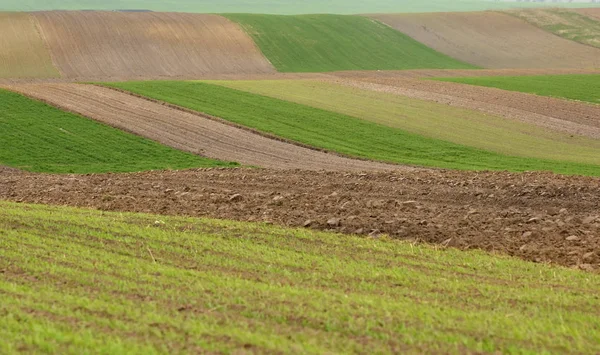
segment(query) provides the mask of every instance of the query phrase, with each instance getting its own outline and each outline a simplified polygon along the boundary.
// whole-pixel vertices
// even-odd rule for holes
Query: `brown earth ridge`
[[[185,171],[149,172],[128,174],[52,175],[23,173],[19,175],[0,173],[0,199],[21,202],[89,207],[109,211],[124,211],[208,217],[276,223],[281,225],[368,235],[378,237],[383,233],[402,240],[431,243],[464,249],[478,248],[507,254],[537,262],[547,262],[589,270],[600,269],[600,179],[587,177],[563,176],[546,173],[464,172],[438,170],[420,171],[354,173],[249,169],[201,169]]]

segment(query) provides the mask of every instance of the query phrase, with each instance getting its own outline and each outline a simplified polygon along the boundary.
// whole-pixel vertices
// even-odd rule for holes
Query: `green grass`
[[[600,75],[584,75],[558,75],[536,76],[503,77],[499,76],[495,77],[451,78],[440,78],[435,80],[460,83],[497,88],[510,91],[516,91],[545,96],[590,102],[596,104],[600,104]]]
[[[497,2],[481,0],[391,0],[302,0],[222,0],[218,1],[210,0],[1,0],[0,5],[0,10],[15,11],[24,11],[65,9],[69,10],[86,9],[112,10],[117,9],[148,9],[156,11],[196,12],[205,13],[220,13],[224,12],[253,13],[299,14],[312,13],[332,13],[355,14],[361,13],[418,12],[460,11],[472,11],[494,9],[503,9],[517,7],[539,7],[543,6],[562,7],[591,7],[596,4],[584,3],[549,3],[545,4],[533,3],[525,3]]]
[[[600,140],[572,135],[543,129],[537,126],[476,111],[453,107],[443,104],[413,99],[399,95],[355,88],[312,80],[260,80],[258,81],[211,81],[211,83],[290,101],[344,114],[428,137],[509,155],[600,165]]]
[[[567,174],[600,175],[600,166],[596,165],[565,162],[508,156],[427,137],[345,115],[277,99],[201,82],[186,82],[151,81],[147,82],[134,82],[112,83],[106,85],[134,92],[141,95],[168,102],[212,115],[265,132],[312,146],[338,152],[351,156],[390,162],[426,166],[474,170],[508,170],[513,171],[536,170],[544,170]]]
[[[136,171],[162,169],[177,169],[213,166],[226,166],[232,164],[203,158],[192,154],[179,151],[99,123],[74,114],[68,113],[9,91],[0,90],[0,164],[34,172],[65,173],[131,172]]]
[[[262,353],[372,353],[494,353],[600,353],[600,297],[600,275],[536,264],[501,256],[416,245],[384,238],[372,239],[263,225],[202,219],[105,212],[0,202],[0,339],[0,353],[187,353],[248,351]]]
[[[312,15],[290,16],[241,14],[228,14],[228,18],[239,23],[253,38],[263,53],[279,72],[323,72],[343,70],[382,70],[432,68],[474,68],[472,65],[460,62],[436,51],[393,29],[388,26],[369,18],[357,16],[329,15]]]
[[[542,9],[538,10],[517,10],[507,11],[506,13],[516,16],[534,25],[561,37],[588,45],[600,48],[600,21],[577,12],[561,9]]]

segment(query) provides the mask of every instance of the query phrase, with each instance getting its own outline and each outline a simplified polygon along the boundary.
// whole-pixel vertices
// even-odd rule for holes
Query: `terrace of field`
[[[58,77],[59,73],[53,65],[50,54],[37,28],[36,20],[28,14],[24,13],[4,13],[0,12],[0,78],[45,78]]]
[[[232,74],[267,73],[274,72],[273,68],[260,52],[250,37],[243,32],[239,26],[220,16],[199,14],[173,13],[76,11],[72,12],[60,11],[34,13],[39,23],[41,32],[63,77],[70,78],[93,78],[106,77],[115,78],[196,76],[206,74]]]
[[[371,17],[381,21],[438,51],[467,63],[486,68],[600,68],[600,49],[588,46],[559,37],[513,16],[496,12],[477,12],[471,13],[392,14],[371,15]]]
[[[600,127],[592,127],[548,118],[546,127],[556,129],[542,129],[531,121],[541,118],[523,111],[517,112],[513,111],[511,116],[505,114],[501,116],[478,110],[450,107],[444,103],[432,102],[435,97],[422,97],[428,101],[422,101],[418,95],[387,86],[370,85],[360,81],[342,80],[316,81],[312,80],[274,81],[263,80],[261,81],[213,81],[212,83],[285,100],[344,114],[391,127],[403,129],[420,135],[509,155],[600,164]],[[600,125],[600,107],[589,107],[588,111],[594,113],[596,125]],[[574,132],[582,132],[582,137],[573,137]],[[419,98],[411,98],[406,95]]]
[[[180,169],[184,168],[237,165],[205,158],[173,149],[157,143],[55,108],[10,91],[0,90],[0,156],[0,164],[30,171],[53,173],[76,173],[125,172],[164,169]]]
[[[114,90],[97,86],[78,84],[23,84],[9,86],[10,89],[49,103],[58,107],[93,119],[123,130],[154,140],[171,147],[203,156],[222,160],[239,162],[246,165],[284,169],[332,170],[361,171],[409,169],[401,166],[351,159],[303,147],[261,135],[249,130],[236,127],[210,116],[191,112],[187,112]]]

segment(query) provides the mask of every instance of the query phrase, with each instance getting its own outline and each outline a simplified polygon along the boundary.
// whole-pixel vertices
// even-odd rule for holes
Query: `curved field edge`
[[[389,27],[375,20],[360,16],[328,15],[311,15],[289,16],[240,14],[224,14],[224,16],[241,25],[254,40],[262,52],[279,72],[327,72],[345,70],[389,70],[412,69],[469,69],[477,67],[459,61],[436,51]]]
[[[540,352],[600,352],[598,306],[600,276],[476,252],[445,250],[390,240],[384,237],[375,239],[290,229],[259,224],[126,213],[111,213],[80,209],[0,202],[0,232],[3,236],[0,251],[0,291],[3,295],[0,351],[6,352],[23,351],[74,351],[147,352],[214,351],[229,352],[239,349],[252,349],[259,352],[300,351],[304,353],[359,352],[366,348],[381,353],[412,350],[423,352]]]
[[[554,75],[532,76],[504,76],[488,77],[466,78],[437,78],[431,80],[436,80],[490,87],[511,91],[515,91],[539,95],[587,102],[595,104],[600,104],[600,75],[588,74],[590,75],[581,74],[583,75]]]
[[[525,9],[521,10],[516,10],[504,11],[504,13],[517,17],[538,27],[561,37],[587,45],[600,48],[600,21],[594,17],[586,16],[585,13],[564,9]]]
[[[286,139],[350,156],[394,163],[468,170],[507,170],[512,171],[543,170],[566,174],[600,175],[600,166],[596,165],[508,156],[430,138],[333,112],[216,85],[198,82],[162,82],[129,82],[104,84],[104,85],[121,89],[214,116],[267,133],[276,135]]]
[[[6,13],[0,12],[0,60],[0,78],[53,78],[61,76],[59,71],[55,68],[49,51],[39,31],[37,22],[33,15],[25,13]]]
[[[0,164],[33,172],[58,173],[76,173],[129,172],[149,170],[178,169],[219,166],[237,166],[238,164],[219,161],[176,150],[147,139],[124,132],[78,115],[62,111],[46,104],[0,88]]]
[[[209,83],[289,101],[343,114],[428,137],[507,155],[583,163],[600,165],[600,140],[544,129],[537,126],[473,110],[453,107],[447,105],[410,98],[398,94],[369,90],[371,85],[352,81],[280,80],[241,81],[210,81]]]

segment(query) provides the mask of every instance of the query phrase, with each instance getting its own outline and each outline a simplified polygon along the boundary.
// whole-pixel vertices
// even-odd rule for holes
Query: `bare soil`
[[[250,37],[236,24],[220,16],[213,15],[178,13],[130,12],[72,11],[52,11],[34,13],[40,25],[41,32],[51,52],[54,63],[65,78],[125,77],[132,79],[137,77],[160,76],[172,77],[200,75],[208,73],[218,74],[237,73],[268,73],[276,71],[258,49]]]
[[[584,9],[578,9],[574,10],[584,15],[598,19],[600,19],[600,8],[586,8]]]
[[[0,199],[22,202],[78,206],[111,211],[147,212],[171,215],[202,216],[248,221],[262,221],[291,226],[369,235],[377,239],[384,232],[394,238],[417,242],[424,242],[465,249],[477,248],[503,253],[538,262],[547,262],[590,270],[600,268],[600,179],[539,173],[516,174],[501,172],[486,173],[446,171],[442,170],[356,173],[242,169],[201,169],[201,170],[89,175],[50,175],[25,173],[19,176],[0,173]]]
[[[370,76],[366,73],[340,73],[336,76],[343,79],[329,80],[337,83],[358,88],[401,95],[413,98],[431,101],[464,108],[476,110],[535,125],[548,129],[592,138],[600,139],[600,105],[558,99],[511,91],[454,83],[423,80],[406,79],[402,77],[386,76]]]
[[[59,84],[25,84],[5,86],[4,87],[65,110],[85,116],[125,131],[151,139],[172,147],[203,156],[228,161],[234,161],[246,165],[280,169],[335,170],[350,171],[412,169],[402,166],[347,158],[260,134],[249,129],[238,127],[215,117],[181,109],[103,87],[80,84]]]
[[[459,60],[486,68],[600,68],[600,49],[591,47],[556,36],[510,15],[496,12],[474,12],[468,13],[396,14],[386,14],[371,16],[383,22],[432,48]]]

